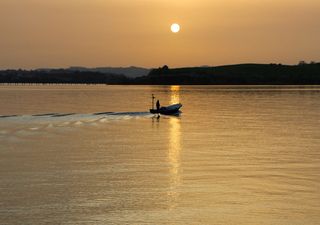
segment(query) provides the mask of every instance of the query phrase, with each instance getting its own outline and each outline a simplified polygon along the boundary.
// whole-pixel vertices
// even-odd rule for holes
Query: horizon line
[[[320,63],[320,61],[314,61],[312,60],[308,62],[303,60],[300,61],[294,64],[286,64],[277,62],[261,63],[254,62],[238,63],[225,64],[209,65],[178,66],[176,66],[172,67],[167,64],[164,64],[160,66],[150,67],[138,66],[134,65],[124,66],[88,66],[74,65],[62,67],[55,66],[53,67],[45,67],[47,66],[41,67],[37,67],[29,68],[17,67],[13,68],[3,67],[5,68],[0,67],[0,70],[46,70],[64,69],[81,68],[90,69],[111,68],[124,68],[122,69],[129,68],[134,68],[147,69],[151,70],[152,69],[156,69],[160,68],[164,66],[168,66],[168,67],[173,69],[180,68],[186,68],[213,67],[230,66],[251,64],[260,65],[268,65],[272,64],[288,66],[292,66],[301,64],[305,63],[306,64],[315,64]]]

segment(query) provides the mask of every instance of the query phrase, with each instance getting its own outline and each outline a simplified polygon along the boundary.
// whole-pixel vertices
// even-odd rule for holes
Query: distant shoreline
[[[297,65],[267,64],[245,64],[210,67],[175,68],[171,69],[166,66],[159,68],[150,70],[149,74],[133,77],[129,77],[124,74],[118,74],[107,72],[88,70],[62,69],[30,70],[4,70],[0,71],[0,84],[83,84],[96,84],[119,85],[320,85],[320,63],[312,63],[308,64],[305,63]]]

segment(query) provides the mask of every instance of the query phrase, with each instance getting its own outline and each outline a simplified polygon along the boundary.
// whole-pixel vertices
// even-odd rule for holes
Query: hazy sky
[[[132,65],[148,67],[156,67],[166,64],[172,67],[185,66],[230,64],[248,62],[261,62],[265,63],[276,62],[295,64],[300,60],[313,61],[320,61],[320,0],[0,0],[0,68],[28,68],[51,67],[84,66],[94,67],[99,66],[127,66]],[[170,25],[175,22],[181,24],[181,31],[177,34],[170,33]]]

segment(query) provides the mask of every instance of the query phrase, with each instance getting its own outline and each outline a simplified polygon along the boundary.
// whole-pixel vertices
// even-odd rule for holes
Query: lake
[[[97,85],[41,85],[21,86],[0,85],[0,223],[8,225],[15,224],[147,224],[174,224],[283,225],[320,224],[320,86],[119,86]],[[147,112],[151,104],[151,94],[155,94],[163,106],[179,102],[183,104],[181,115],[155,117]]]

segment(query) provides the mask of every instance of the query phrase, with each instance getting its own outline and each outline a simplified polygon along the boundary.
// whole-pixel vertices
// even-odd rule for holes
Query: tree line
[[[268,64],[245,64],[211,67],[170,68],[166,66],[151,70],[148,75],[135,78],[129,78],[124,75],[97,72],[83,71],[77,71],[65,69],[41,70],[6,70],[0,71],[0,83],[59,83],[98,84],[119,84],[166,85],[320,85],[320,63],[300,63],[297,65]]]

